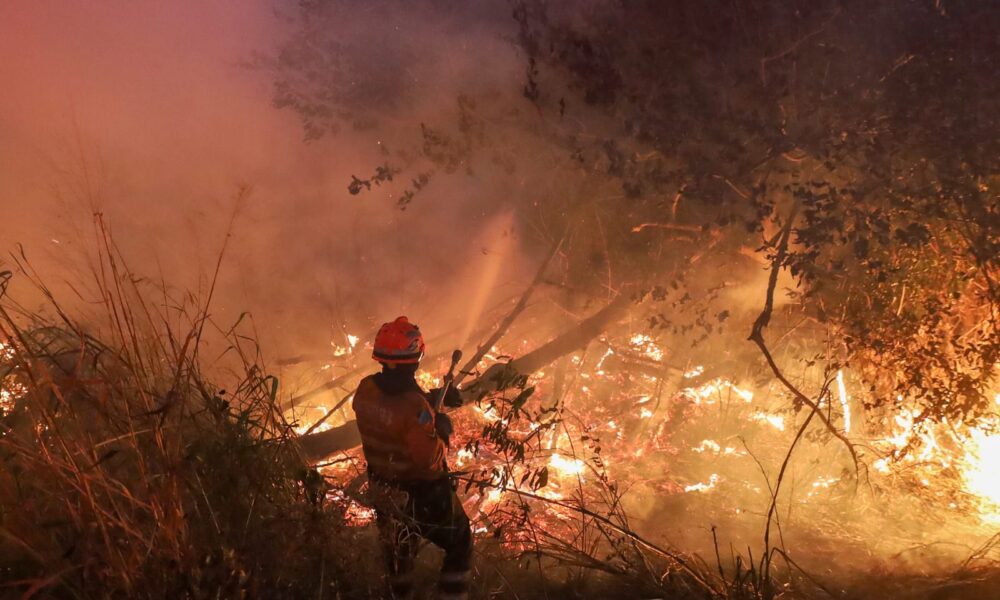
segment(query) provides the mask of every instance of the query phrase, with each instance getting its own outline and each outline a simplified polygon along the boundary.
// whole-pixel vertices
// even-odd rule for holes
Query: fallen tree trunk
[[[508,386],[520,375],[527,375],[547,365],[560,357],[582,348],[625,314],[631,302],[631,297],[623,292],[612,302],[577,326],[531,352],[508,363],[494,365],[481,376],[464,387],[461,394],[468,400],[479,398]],[[305,456],[310,460],[317,461],[338,452],[344,452],[357,447],[362,442],[354,420],[326,431],[300,436],[298,442]]]
[[[521,357],[504,364],[498,364],[491,367],[481,376],[463,388],[462,393],[467,400],[479,398],[503,388],[517,376],[531,374],[561,357],[584,347],[625,313],[631,301],[629,294],[620,294],[617,298],[598,312],[583,321],[575,328]]]
[[[306,459],[312,462],[318,461],[337,452],[344,452],[357,447],[361,444],[361,437],[355,421],[351,420],[340,426],[321,432],[300,436],[297,440]]]
[[[363,370],[362,368],[355,368],[313,389],[298,396],[292,398],[287,402],[286,410],[297,407],[304,402],[344,384]]]

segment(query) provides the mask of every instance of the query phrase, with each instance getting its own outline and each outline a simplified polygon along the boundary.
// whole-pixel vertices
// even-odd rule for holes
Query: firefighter
[[[387,566],[393,598],[412,597],[413,565],[421,537],[444,549],[445,555],[438,583],[439,597],[443,599],[466,599],[468,594],[472,543],[470,523],[448,476],[445,451],[451,432],[451,424],[447,415],[435,411],[429,394],[423,391],[415,380],[415,374],[425,349],[423,337],[418,327],[402,316],[380,328],[375,338],[373,358],[382,364],[382,372],[362,379],[354,396],[353,404],[368,470],[370,496],[376,511],[379,536]],[[445,397],[445,405],[458,406],[462,398],[452,389]]]

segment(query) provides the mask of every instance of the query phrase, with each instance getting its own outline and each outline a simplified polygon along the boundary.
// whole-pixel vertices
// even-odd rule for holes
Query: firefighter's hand
[[[463,399],[460,391],[453,386],[450,386],[442,402],[444,406],[451,408],[457,408],[463,405]],[[440,388],[437,388],[431,391],[435,396],[440,393]]]
[[[437,413],[435,421],[435,428],[438,436],[444,441],[445,445],[450,447],[450,437],[453,433],[454,430],[452,422],[449,416],[443,413]]]
[[[443,400],[444,405],[451,408],[457,408],[463,405],[463,399],[459,390],[454,386],[450,386]]]

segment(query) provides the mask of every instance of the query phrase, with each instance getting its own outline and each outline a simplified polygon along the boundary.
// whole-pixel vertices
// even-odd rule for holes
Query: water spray
[[[465,346],[481,318],[491,295],[494,291],[502,269],[512,253],[513,239],[511,232],[514,220],[514,212],[508,211],[491,220],[483,235],[488,251],[484,249],[485,258],[481,264],[476,265],[474,270],[479,276],[467,303],[468,310],[466,322],[461,333],[459,347]]]

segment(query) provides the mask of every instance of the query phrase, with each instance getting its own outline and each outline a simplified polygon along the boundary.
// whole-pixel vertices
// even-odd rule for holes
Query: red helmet
[[[418,327],[408,321],[407,317],[401,316],[391,322],[383,324],[376,335],[372,357],[376,361],[388,364],[414,364],[419,362],[424,354],[425,348],[423,337]]]

